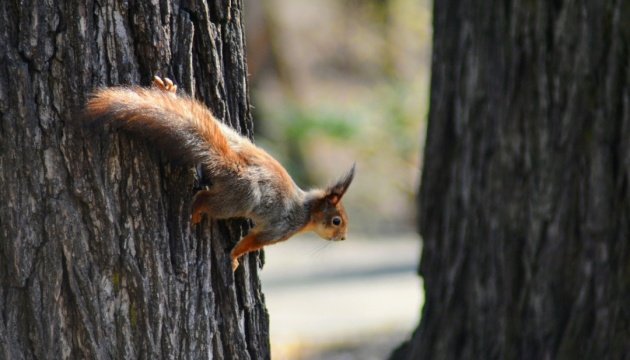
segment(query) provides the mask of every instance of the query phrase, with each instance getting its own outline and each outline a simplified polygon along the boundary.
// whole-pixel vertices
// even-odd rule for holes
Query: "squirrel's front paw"
[[[175,94],[177,90],[177,85],[174,84],[169,78],[165,78],[163,79],[157,76],[154,76],[153,81],[153,85],[159,89],[168,92]]]

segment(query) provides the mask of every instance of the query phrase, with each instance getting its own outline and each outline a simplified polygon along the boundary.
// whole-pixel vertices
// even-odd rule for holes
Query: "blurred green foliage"
[[[419,176],[421,146],[428,101],[431,25],[431,5],[428,1],[408,0],[322,0],[315,2],[307,0],[250,0],[249,5],[262,4],[265,23],[248,34],[269,42],[266,60],[253,57],[250,62],[255,69],[252,78],[256,123],[261,131],[255,139],[279,158],[300,185],[320,185],[339,175],[355,160],[358,164],[358,175],[348,196],[354,224],[365,231],[413,230],[414,196]],[[261,44],[248,44],[248,49],[262,49]]]
[[[285,124],[284,137],[293,141],[301,142],[313,137],[320,136],[324,136],[339,140],[349,140],[356,132],[356,126],[351,123],[351,118],[338,110],[334,109],[322,109],[311,111],[301,108],[292,106],[282,110],[279,119]]]

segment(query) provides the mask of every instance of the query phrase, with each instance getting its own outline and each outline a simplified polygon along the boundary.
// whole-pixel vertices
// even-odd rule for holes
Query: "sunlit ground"
[[[408,337],[417,325],[423,298],[420,279],[416,274],[420,242],[415,234],[370,239],[353,237],[343,242],[332,243],[309,236],[300,236],[283,243],[265,248],[266,263],[262,271],[262,285],[270,316],[272,359],[384,359],[398,345]]]

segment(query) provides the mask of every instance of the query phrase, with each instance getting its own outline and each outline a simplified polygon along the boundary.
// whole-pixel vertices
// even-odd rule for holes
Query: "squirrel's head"
[[[353,179],[355,171],[355,165],[353,165],[346,175],[334,184],[319,193],[319,195],[312,201],[310,229],[317,233],[321,237],[328,240],[336,241],[345,240],[348,222],[348,218],[341,200]]]

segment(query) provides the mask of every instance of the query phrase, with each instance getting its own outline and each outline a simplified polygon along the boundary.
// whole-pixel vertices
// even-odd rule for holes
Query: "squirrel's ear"
[[[347,190],[353,179],[355,173],[356,163],[355,163],[345,176],[341,178],[333,185],[328,188],[326,192],[326,198],[331,205],[336,205],[340,201],[344,194]]]

